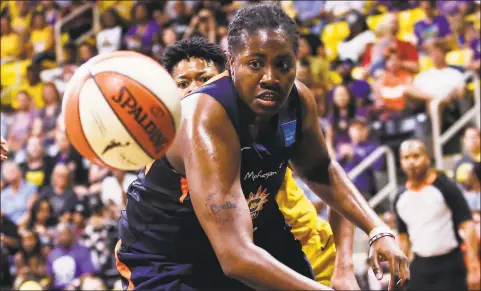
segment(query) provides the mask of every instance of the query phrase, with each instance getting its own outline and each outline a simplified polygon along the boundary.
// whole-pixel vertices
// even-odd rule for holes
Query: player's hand
[[[0,158],[2,161],[7,159],[8,148],[7,143],[3,137],[0,137]]]
[[[330,287],[336,290],[361,290],[357,282],[352,265],[348,266],[337,266],[336,264],[333,274],[331,278],[331,282]]]
[[[377,279],[381,280],[383,276],[382,270],[380,268],[380,262],[385,261],[389,263],[391,278],[388,290],[395,290],[401,287],[405,287],[410,278],[410,274],[407,256],[402,251],[394,238],[387,236],[374,241],[370,249],[369,260]]]

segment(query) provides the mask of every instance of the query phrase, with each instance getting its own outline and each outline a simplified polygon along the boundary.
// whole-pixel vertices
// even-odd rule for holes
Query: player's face
[[[294,83],[296,75],[296,58],[292,44],[287,35],[283,30],[263,29],[245,37],[243,48],[239,48],[235,56],[231,56],[229,61],[230,65],[232,78],[237,92],[257,116],[271,116],[277,113],[285,102],[290,93]]]
[[[203,59],[195,58],[189,58],[181,61],[173,68],[172,72],[172,76],[178,88],[180,89],[182,97],[185,96],[201,86],[211,78],[220,73],[215,65],[212,61],[207,61]]]
[[[417,180],[424,175],[429,168],[430,164],[429,158],[423,146],[416,142],[417,143],[411,142],[413,143],[403,144],[400,151],[401,166],[404,172],[409,180]]]

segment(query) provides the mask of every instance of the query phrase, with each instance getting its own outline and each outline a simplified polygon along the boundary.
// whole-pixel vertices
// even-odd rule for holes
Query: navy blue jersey
[[[293,237],[276,202],[275,197],[284,180],[285,172],[294,147],[300,140],[302,131],[301,108],[297,90],[294,86],[288,99],[278,114],[273,117],[266,134],[254,141],[249,133],[248,127],[255,115],[238,96],[236,92],[230,76],[226,75],[198,89],[195,93],[203,93],[211,96],[221,104],[227,113],[239,137],[241,150],[241,186],[249,206],[254,228],[254,243],[263,248],[279,260],[304,275],[311,276],[312,271],[306,262],[300,245]],[[127,207],[122,213],[120,224],[120,237],[124,246],[138,252],[145,252],[163,255],[168,262],[190,264],[193,272],[209,272],[205,275],[213,279],[217,275],[224,278],[222,271],[209,241],[194,213],[188,190],[188,182],[185,176],[175,171],[170,165],[167,159],[163,157],[153,163],[147,174],[143,170],[127,190],[128,200]],[[297,261],[304,260],[304,264]]]

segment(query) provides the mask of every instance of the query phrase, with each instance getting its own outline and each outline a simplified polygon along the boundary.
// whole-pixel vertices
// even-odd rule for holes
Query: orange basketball
[[[92,162],[101,166],[123,170],[137,170],[165,154],[171,144],[180,125],[181,119],[180,94],[175,83],[169,74],[159,63],[148,57],[138,53],[126,51],[120,51],[109,54],[104,54],[94,57],[78,69],[68,84],[63,98],[62,111],[65,131],[71,143],[82,155]]]

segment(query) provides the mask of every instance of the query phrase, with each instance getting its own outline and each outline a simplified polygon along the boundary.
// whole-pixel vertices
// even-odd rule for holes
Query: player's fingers
[[[380,280],[383,278],[383,274],[380,268],[379,259],[377,253],[372,253],[370,259],[372,269],[377,279]]]
[[[391,276],[388,290],[396,290],[398,285],[400,282],[400,258],[398,255],[394,255],[389,258],[390,272]]]
[[[400,269],[400,277],[402,281],[402,283],[401,281],[402,286],[407,286],[405,285],[409,282],[410,278],[409,262],[407,256],[403,254],[402,256],[401,254]]]
[[[2,160],[2,161],[7,159],[7,156],[3,155],[0,155],[0,160]]]

